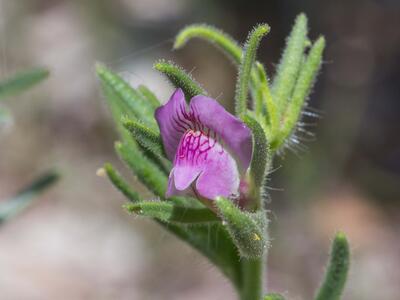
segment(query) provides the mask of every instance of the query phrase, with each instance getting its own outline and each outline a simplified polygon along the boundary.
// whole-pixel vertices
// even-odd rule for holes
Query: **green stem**
[[[242,284],[240,292],[240,300],[261,300],[263,294],[264,272],[264,257],[260,258],[254,259],[244,259],[241,261],[242,267]]]

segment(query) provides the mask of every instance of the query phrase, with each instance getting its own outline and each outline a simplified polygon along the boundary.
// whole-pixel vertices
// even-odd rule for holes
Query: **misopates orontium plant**
[[[243,48],[231,37],[219,30],[207,25],[194,25],[184,28],[175,39],[174,48],[179,49],[195,37],[211,43],[224,52],[238,68],[235,101],[235,115],[230,114],[181,68],[172,63],[161,60],[155,63],[154,67],[166,76],[177,89],[164,106],[147,87],[143,86],[134,89],[120,77],[101,65],[97,65],[97,73],[120,134],[121,141],[117,142],[115,148],[120,157],[155,197],[151,202],[135,191],[109,163],[98,171],[108,176],[111,181],[130,201],[124,205],[128,212],[153,219],[166,229],[181,238],[203,254],[232,282],[242,300],[283,299],[282,295],[273,293],[264,295],[266,255],[269,244],[267,229],[266,194],[265,188],[273,158],[288,148],[295,147],[299,141],[298,134],[306,132],[301,115],[307,113],[306,102],[321,65],[325,41],[322,36],[312,43],[307,37],[307,18],[302,14],[297,17],[273,80],[269,80],[263,64],[256,60],[256,51],[262,39],[270,30],[267,24],[260,24],[251,31]],[[349,249],[345,235],[339,232],[334,239],[330,262],[323,282],[315,298],[319,300],[339,299],[345,283],[349,262]]]
[[[40,193],[57,181],[59,175],[54,171],[49,171],[44,174],[35,180],[28,186],[24,188],[16,195],[4,201],[0,201],[0,225],[28,207],[36,197]],[[7,79],[0,81],[0,102],[11,96],[18,94],[41,82],[48,77],[48,70],[41,68],[35,68],[17,74]],[[0,105],[0,132],[4,126],[12,120],[11,114]],[[4,145],[0,143],[0,150]]]

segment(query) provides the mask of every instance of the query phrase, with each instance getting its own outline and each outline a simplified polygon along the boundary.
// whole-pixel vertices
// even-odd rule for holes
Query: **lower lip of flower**
[[[173,180],[174,187],[179,191],[185,191],[191,186],[196,195],[209,199],[215,199],[216,196],[220,196],[237,198],[239,189],[239,172],[237,164],[235,160],[229,152],[225,149],[221,138],[212,130],[205,128],[200,130],[188,129],[182,136],[174,160],[174,167],[171,173],[170,180]]]

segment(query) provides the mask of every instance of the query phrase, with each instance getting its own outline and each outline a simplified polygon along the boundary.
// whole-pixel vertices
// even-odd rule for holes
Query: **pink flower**
[[[233,198],[239,196],[239,186],[243,177],[250,164],[252,152],[252,141],[251,132],[242,121],[229,113],[214,99],[199,95],[192,98],[188,110],[182,89],[177,89],[166,104],[156,110],[155,117],[160,129],[165,151],[169,159],[174,162],[169,178],[167,197],[174,195],[194,193],[208,199],[214,199],[218,196],[229,197]]]

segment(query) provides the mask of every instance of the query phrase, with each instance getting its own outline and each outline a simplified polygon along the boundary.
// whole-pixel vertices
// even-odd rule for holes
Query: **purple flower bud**
[[[169,159],[173,161],[173,166],[169,178],[169,184],[166,196],[194,193],[208,199],[214,199],[218,196],[229,197],[239,197],[239,188],[241,180],[250,164],[252,152],[252,141],[251,132],[242,121],[229,113],[214,99],[199,95],[192,98],[188,110],[182,89],[177,89],[166,104],[156,110],[155,117],[160,128],[164,148]]]

